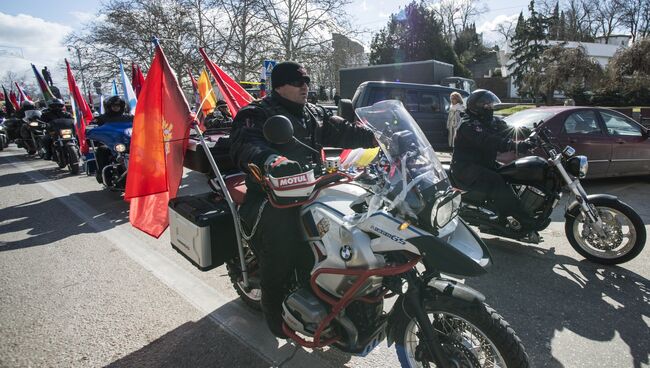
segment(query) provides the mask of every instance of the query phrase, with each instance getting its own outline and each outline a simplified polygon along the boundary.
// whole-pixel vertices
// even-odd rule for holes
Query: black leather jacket
[[[266,119],[274,115],[282,115],[290,119],[293,125],[295,138],[318,151],[325,146],[346,148],[375,147],[374,138],[372,132],[361,126],[346,121],[339,123],[330,122],[331,114],[321,106],[308,103],[304,105],[293,103],[274,92],[262,100],[258,100],[243,108],[236,114],[231,135],[232,141],[230,151],[233,161],[241,170],[248,172],[247,163],[253,163],[263,170],[265,162],[270,155],[277,154],[298,162],[302,165],[320,163],[322,157],[295,142],[279,145],[268,142],[263,135],[263,127]],[[248,176],[246,183],[249,190],[261,191],[261,188]]]
[[[496,157],[499,152],[506,152],[510,150],[511,141],[507,136],[508,132],[508,128],[505,122],[498,119],[494,119],[490,122],[481,121],[477,118],[471,115],[465,115],[462,119],[460,127],[459,126],[454,144],[454,150],[452,160],[452,166],[457,166],[470,164],[474,164],[494,170]]]

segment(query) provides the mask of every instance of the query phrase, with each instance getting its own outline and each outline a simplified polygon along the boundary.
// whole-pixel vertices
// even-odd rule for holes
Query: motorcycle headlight
[[[432,208],[431,215],[431,226],[434,228],[441,228],[448,224],[457,214],[461,203],[461,199],[460,192],[453,192],[438,199]]]
[[[65,139],[69,139],[72,138],[72,129],[60,129],[60,134],[61,138]]]
[[[586,177],[588,170],[588,160],[586,156],[581,155],[579,156],[575,156],[570,158],[567,162],[567,171],[572,175],[581,179]]]
[[[114,148],[116,152],[121,153],[125,152],[126,150],[126,145],[121,143],[117,143]]]
[[[39,125],[40,124],[36,121],[33,121],[29,123],[29,126],[34,127],[38,127]]]

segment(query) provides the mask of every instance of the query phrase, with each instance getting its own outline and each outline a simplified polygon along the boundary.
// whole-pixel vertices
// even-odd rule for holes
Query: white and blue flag
[[[124,94],[124,98],[127,104],[130,108],[130,114],[135,115],[135,110],[137,102],[137,98],[135,93],[130,82],[127,78],[121,60],[120,62],[120,71],[122,83]]]

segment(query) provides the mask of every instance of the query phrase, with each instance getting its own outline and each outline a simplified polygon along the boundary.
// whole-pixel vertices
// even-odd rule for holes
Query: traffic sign
[[[267,76],[270,76],[272,71],[272,70],[276,64],[276,61],[274,60],[264,60],[264,68]]]

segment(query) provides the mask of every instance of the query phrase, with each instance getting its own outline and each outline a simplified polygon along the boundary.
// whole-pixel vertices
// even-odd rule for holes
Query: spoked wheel
[[[569,217],[565,224],[565,232],[572,247],[579,253],[590,261],[602,264],[617,264],[629,261],[638,255],[646,244],[646,231],[643,222],[638,214],[629,206],[618,200],[602,198],[597,198],[591,203],[597,211],[603,223],[603,234],[600,234],[582,213],[574,217]]]
[[[243,246],[244,250],[244,254],[248,272],[249,288],[245,288],[243,284],[243,280],[239,258],[238,256],[230,262],[227,263],[227,269],[231,282],[237,293],[247,306],[255,310],[261,310],[261,298],[260,275],[259,265],[256,257],[249,245],[244,242]]]
[[[426,311],[437,333],[450,366],[462,368],[513,367],[529,367],[528,357],[521,342],[513,330],[503,318],[491,308],[483,303],[473,302],[472,303],[445,296],[438,296],[435,301],[429,302],[425,305]],[[423,337],[415,318],[402,313],[397,322],[396,348],[398,357],[402,367],[437,367],[427,348],[422,341]]]

